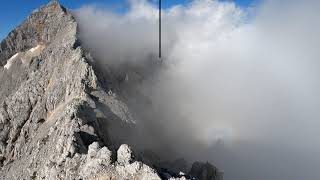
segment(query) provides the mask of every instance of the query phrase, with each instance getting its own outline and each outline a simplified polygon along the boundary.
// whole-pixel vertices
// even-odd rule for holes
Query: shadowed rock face
[[[127,106],[117,94],[104,89],[106,84],[101,83],[90,63],[94,61],[80,45],[77,39],[77,24],[71,13],[57,2],[53,1],[47,5],[33,12],[21,25],[11,32],[5,40],[1,42],[0,51],[0,165],[0,179],[149,179],[160,179],[161,168],[156,170],[140,162],[135,161],[131,148],[127,145],[120,145],[119,137],[111,137],[109,132],[115,129],[119,131],[133,127],[135,123]],[[180,179],[192,178],[179,174]],[[170,178],[174,179],[172,174],[168,174],[165,178]],[[152,160],[148,159],[150,166],[154,165]],[[119,148],[118,153],[114,152]],[[198,168],[197,173],[202,169]]]
[[[208,163],[195,162],[192,166],[191,170],[190,171],[190,175],[197,178],[197,179],[202,180],[211,180],[222,179],[222,173],[218,171],[218,169],[209,163],[207,162]]]

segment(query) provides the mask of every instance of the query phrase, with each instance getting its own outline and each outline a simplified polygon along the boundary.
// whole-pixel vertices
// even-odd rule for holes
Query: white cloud
[[[319,126],[320,112],[320,80],[319,65],[320,19],[319,3],[315,1],[265,1],[258,6],[250,9],[243,9],[230,2],[208,1],[197,0],[187,5],[172,7],[163,11],[163,47],[164,59],[168,67],[157,77],[158,81],[144,85],[159,113],[154,115],[156,125],[160,123],[163,128],[158,136],[171,137],[172,141],[165,139],[175,145],[178,152],[198,158],[213,144],[212,140],[224,139],[229,146],[222,152],[217,151],[215,156],[209,152],[202,158],[211,159],[225,170],[226,179],[289,179],[320,179],[315,168],[320,164],[320,159],[312,153],[320,153],[320,145],[315,138],[320,136]],[[95,57],[106,64],[120,64],[128,61],[140,64],[152,56],[156,57],[158,52],[157,7],[143,0],[132,0],[129,12],[120,16],[95,7],[84,7],[76,11],[76,16],[80,24],[81,39]],[[251,153],[253,158],[242,158]],[[254,17],[249,17],[253,9]],[[271,160],[277,163],[272,166]]]

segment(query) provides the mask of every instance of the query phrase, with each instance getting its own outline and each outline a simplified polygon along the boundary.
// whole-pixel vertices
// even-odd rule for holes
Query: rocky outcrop
[[[67,10],[58,3],[53,1],[49,5],[39,9],[33,11],[32,15],[27,18],[23,23],[11,32],[9,34],[0,44],[0,65],[3,65],[7,59],[8,59],[16,53],[21,52],[36,46],[40,42],[50,42],[54,40],[67,27],[72,26],[73,20],[72,22],[73,17],[67,12]]]
[[[215,167],[209,163],[196,162],[194,163],[193,164],[189,174],[193,177],[194,177],[200,180],[213,180],[222,179],[223,177],[223,173],[221,172]]]
[[[130,146],[125,144],[121,145],[117,140],[108,135],[115,127],[119,130],[133,126],[135,123],[127,106],[116,93],[111,91],[101,84],[90,62],[94,61],[91,57],[81,46],[77,38],[77,24],[71,13],[57,2],[53,1],[47,5],[33,12],[21,25],[11,32],[5,40],[1,42],[0,51],[0,165],[0,179],[149,179],[161,179],[159,170],[137,161]],[[205,167],[209,174],[205,177],[212,177],[211,167]],[[177,178],[186,178],[189,176],[181,175]],[[204,170],[200,168],[195,174]],[[168,175],[167,179],[175,177]]]

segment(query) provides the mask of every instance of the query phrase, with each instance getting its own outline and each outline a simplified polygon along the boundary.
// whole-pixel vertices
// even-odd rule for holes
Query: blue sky
[[[24,0],[9,0],[11,1],[2,2],[0,8],[0,38],[1,40],[13,29],[18,25],[35,9],[49,2],[49,0],[23,1]],[[85,4],[91,4],[93,3],[102,6],[111,8],[117,11],[123,11],[127,6],[127,0],[60,0],[61,3],[68,8],[74,9],[80,7]],[[184,4],[192,0],[162,0],[163,6],[165,7],[169,7],[175,4]],[[249,5],[255,0],[234,0],[237,4],[244,7]],[[233,0],[228,0],[231,1]]]

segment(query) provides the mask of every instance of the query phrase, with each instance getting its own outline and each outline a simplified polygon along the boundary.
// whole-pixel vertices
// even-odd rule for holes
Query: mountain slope
[[[116,127],[121,131],[134,126],[135,122],[125,102],[117,94],[104,88],[90,63],[94,60],[81,46],[77,38],[77,23],[70,12],[56,1],[53,1],[33,12],[21,25],[11,32],[5,40],[1,42],[0,51],[0,156],[0,179],[152,179],[171,178],[170,173],[163,177],[162,173],[140,162],[134,161],[131,148],[124,144],[120,146],[117,141],[110,136],[109,130]],[[195,175],[201,179],[218,179],[221,175],[215,168],[204,164],[198,163],[193,171]],[[180,178],[187,178],[188,176],[179,175]]]

